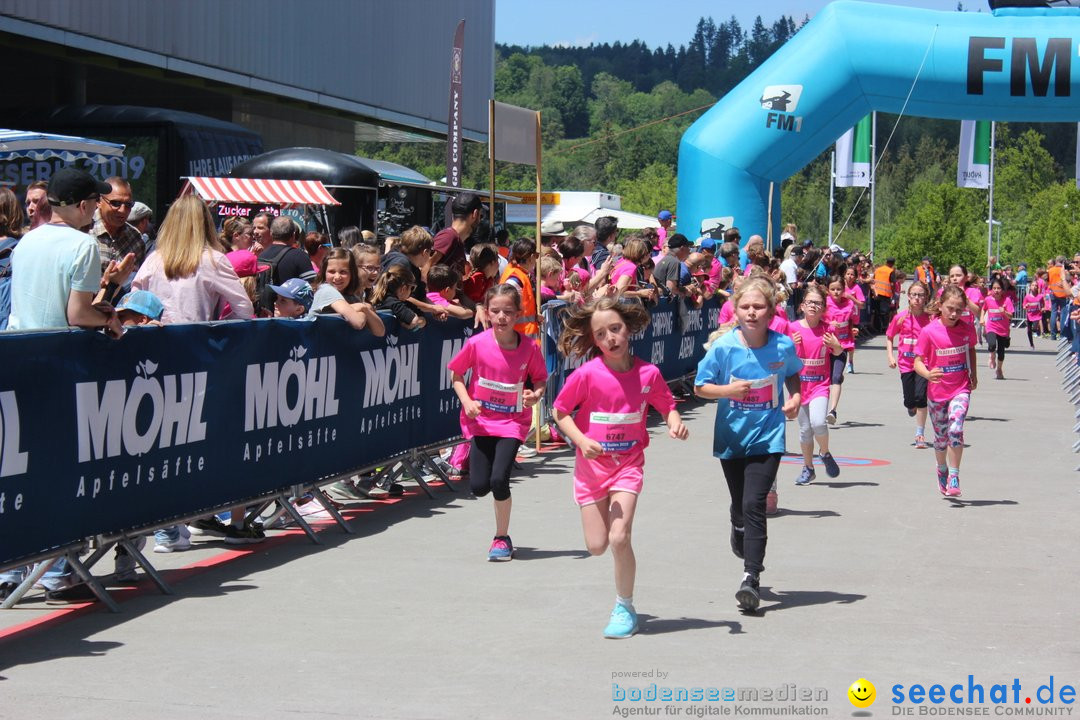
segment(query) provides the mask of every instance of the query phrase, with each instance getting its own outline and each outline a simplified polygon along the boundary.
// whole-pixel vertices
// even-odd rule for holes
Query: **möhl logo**
[[[207,377],[206,372],[153,376],[159,366],[148,359],[136,365],[136,378],[129,383],[122,379],[106,381],[103,386],[97,382],[77,383],[75,387],[78,452],[78,463],[125,455],[138,456],[157,448],[164,448],[202,441],[206,438],[206,425],[203,414]]]
[[[273,362],[247,366],[245,393],[245,432],[278,426],[292,427],[299,422],[335,416],[339,410],[336,395],[336,357],[332,355],[302,360],[307,353],[306,347],[298,346],[290,350],[289,359],[283,363]]]
[[[20,418],[15,391],[0,392],[0,477],[6,477],[23,474],[27,471],[29,455],[26,451],[20,450]]]
[[[365,388],[363,406],[367,407],[392,403],[398,400],[419,396],[421,389],[419,378],[419,342],[399,346],[397,336],[387,335],[387,348],[377,350],[360,352],[360,356],[365,368]]]

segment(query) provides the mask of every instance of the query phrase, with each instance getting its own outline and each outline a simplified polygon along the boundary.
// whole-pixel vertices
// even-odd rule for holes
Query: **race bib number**
[[[826,378],[826,360],[823,358],[812,358],[808,359],[803,359],[803,368],[799,376],[801,382],[808,383],[823,382]]]
[[[520,413],[523,409],[523,383],[511,384],[499,382],[480,377],[477,381],[474,393],[474,398],[483,408],[494,412],[507,413]]]
[[[938,349],[936,354],[938,365],[943,373],[949,373],[966,372],[968,368],[967,362],[968,358],[968,343],[960,346]]]
[[[640,412],[630,413],[610,413],[592,412],[590,416],[590,437],[600,443],[605,453],[622,453],[627,452],[637,445],[638,441],[634,438],[636,426],[640,425],[643,416]]]
[[[900,349],[900,357],[913,358],[917,355],[912,348],[917,344],[916,338],[901,338],[901,346],[908,346],[908,349]]]
[[[770,375],[765,378],[750,380],[750,388],[745,397],[740,400],[731,400],[731,406],[735,409],[745,411],[756,411],[769,410],[777,407],[776,375]],[[732,375],[731,379],[732,383],[743,380]]]
[[[850,325],[846,322],[832,322],[831,324],[834,334],[838,340],[847,340],[850,336]]]

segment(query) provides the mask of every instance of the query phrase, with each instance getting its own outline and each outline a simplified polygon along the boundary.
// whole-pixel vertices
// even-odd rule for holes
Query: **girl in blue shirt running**
[[[799,371],[803,368],[791,338],[769,329],[776,305],[774,286],[764,279],[752,279],[743,283],[732,297],[737,326],[714,341],[698,366],[694,389],[699,397],[718,400],[714,432],[714,456],[720,459],[731,497],[731,545],[733,553],[744,561],[744,576],[735,597],[742,610],[752,612],[759,607],[759,575],[762,571],[767,539],[765,506],[767,494],[774,483],[781,457],[785,450],[785,419],[796,419],[801,404]]]

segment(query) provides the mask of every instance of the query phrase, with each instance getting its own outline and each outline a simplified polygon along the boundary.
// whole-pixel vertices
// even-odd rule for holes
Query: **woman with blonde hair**
[[[208,208],[200,198],[190,195],[179,198],[170,208],[160,228],[156,243],[156,250],[143,263],[132,284],[133,289],[151,291],[160,298],[165,306],[162,323],[169,324],[211,321],[225,317],[249,319],[253,316],[252,304],[233,267],[225,255]],[[230,307],[229,314],[222,316],[227,303]]]

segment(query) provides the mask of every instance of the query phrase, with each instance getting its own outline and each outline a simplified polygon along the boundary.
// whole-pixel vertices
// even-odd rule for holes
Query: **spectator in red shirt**
[[[423,279],[426,283],[427,273],[431,267],[441,264],[449,267],[461,276],[465,275],[466,252],[464,242],[471,234],[480,221],[482,206],[479,196],[473,193],[464,193],[455,197],[451,204],[452,220],[451,225],[437,233],[433,239],[434,250],[427,264],[423,269]]]

